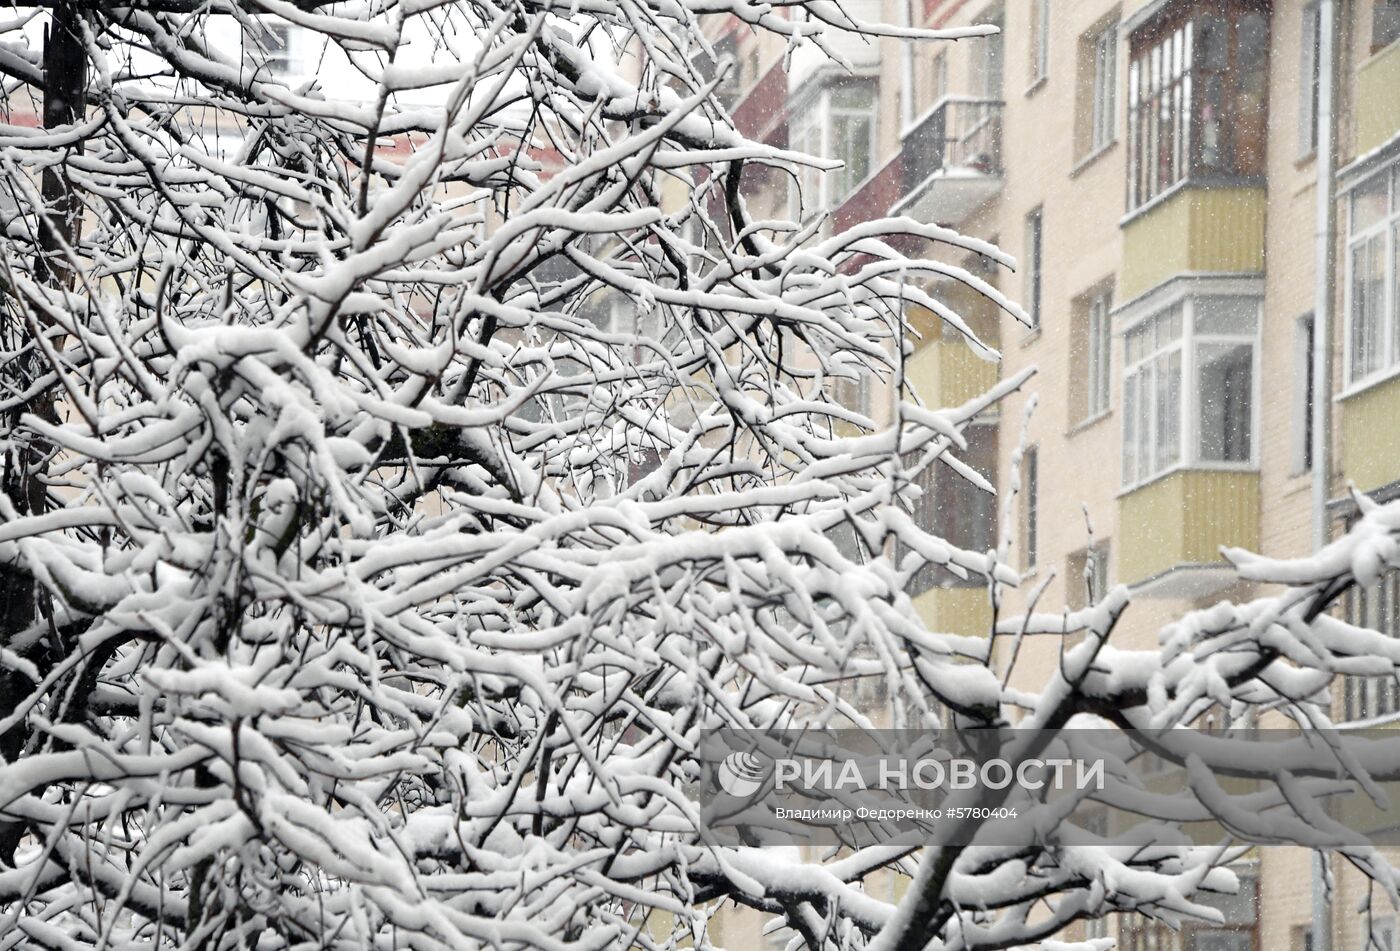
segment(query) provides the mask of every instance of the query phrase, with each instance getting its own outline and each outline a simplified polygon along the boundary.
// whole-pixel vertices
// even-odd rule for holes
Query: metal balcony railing
[[[905,160],[906,189],[912,189],[934,172],[960,170],[995,176],[1001,173],[1001,136],[1003,103],[999,100],[949,95],[941,100],[906,136],[903,145]]]

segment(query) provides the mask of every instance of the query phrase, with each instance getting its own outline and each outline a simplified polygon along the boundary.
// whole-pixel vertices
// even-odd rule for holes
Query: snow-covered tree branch
[[[1278,597],[1181,619],[1153,652],[1119,651],[1109,637],[1129,602],[1122,588],[1081,613],[1002,617],[984,639],[927,630],[903,590],[929,563],[999,593],[1020,582],[1000,551],[964,551],[915,522],[916,473],[931,465],[979,478],[958,460],[966,425],[1028,380],[1017,375],[962,407],[926,407],[901,382],[911,308],[933,313],[983,358],[996,357],[932,287],[956,281],[1022,322],[1026,314],[981,278],[947,262],[953,249],[1013,264],[991,245],[903,217],[829,233],[816,222],[751,221],[743,170],[824,163],[744,138],[695,64],[706,47],[700,17],[719,13],[831,53],[834,34],[959,38],[853,20],[828,0],[635,2],[153,2],[120,6],[62,1],[0,24],[6,115],[1,132],[4,495],[0,499],[0,947],[365,948],[708,946],[707,916],[730,901],[772,914],[808,947],[1005,948],[1040,942],[1077,920],[1126,909],[1163,917],[1205,913],[1194,895],[1231,888],[1230,848],[1198,848],[1159,834],[1165,807],[1128,852],[1042,844],[1019,849],[873,847],[804,864],[706,842],[690,797],[698,736],[717,727],[770,728],[871,720],[848,696],[857,679],[885,684],[899,726],[1064,726],[1077,716],[1154,730],[1254,708],[1324,727],[1333,676],[1393,670],[1400,645],[1326,613],[1342,591],[1400,563],[1400,507],[1370,510],[1352,536],[1303,564],[1236,557],[1247,576],[1284,586]],[[1013,640],[1064,638],[1063,664],[1037,693],[1008,685]],[[1316,761],[1257,764],[1308,829]],[[836,384],[863,377],[896,387],[889,412],[866,414],[840,404]],[[311,64],[340,63],[346,88],[278,71],[290,35]],[[898,906],[864,888],[888,868],[914,877]],[[1361,842],[1345,854],[1392,890],[1390,865]],[[1205,786],[1191,808],[1229,807]]]

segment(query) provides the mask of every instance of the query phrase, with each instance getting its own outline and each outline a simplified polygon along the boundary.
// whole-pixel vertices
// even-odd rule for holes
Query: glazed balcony
[[[911,216],[921,221],[956,226],[998,193],[1002,186],[1002,101],[952,95],[943,99],[909,130],[902,142],[902,199],[892,211]]]

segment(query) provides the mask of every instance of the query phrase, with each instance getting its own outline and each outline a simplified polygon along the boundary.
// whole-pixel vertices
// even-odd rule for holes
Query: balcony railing
[[[913,178],[906,183],[912,188],[934,171],[959,168],[995,176],[1001,172],[1001,122],[1003,106],[1002,101],[967,97],[945,97],[913,128],[905,139],[906,172]]]
[[[1002,169],[1002,102],[998,100],[950,95],[941,100],[904,137],[902,147],[902,189],[905,195],[899,209],[944,223],[954,223],[988,196],[990,186],[999,185]],[[941,187],[939,182],[948,182],[950,187]]]

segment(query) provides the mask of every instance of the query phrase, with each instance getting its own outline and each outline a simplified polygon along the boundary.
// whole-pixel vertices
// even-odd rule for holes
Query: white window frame
[[[1296,319],[1294,323],[1292,407],[1290,474],[1297,477],[1311,471],[1313,395],[1314,316],[1310,313]]]
[[[1030,32],[1030,80],[1028,86],[1028,91],[1034,90],[1049,77],[1050,30],[1050,0],[1030,0],[1030,14],[1032,18],[1032,28]]]
[[[1118,23],[1115,22],[1102,29],[1093,38],[1092,55],[1090,152],[1098,152],[1116,141]]]
[[[1358,181],[1347,191],[1347,236],[1345,252],[1345,311],[1346,317],[1344,387],[1344,395],[1360,390],[1400,373],[1400,294],[1397,290],[1397,257],[1400,253],[1400,185],[1400,163],[1394,163]],[[1355,251],[1372,240],[1380,240],[1382,266],[1385,273],[1381,293],[1380,339],[1377,344],[1381,358],[1376,368],[1357,375],[1355,344]],[[1381,178],[1385,179],[1389,210],[1377,221],[1358,232],[1355,220],[1356,210],[1355,199],[1361,188]]]
[[[1024,221],[1024,243],[1023,256],[1025,269],[1024,290],[1025,299],[1024,305],[1031,320],[1029,331],[1033,333],[1042,327],[1044,303],[1044,283],[1045,217],[1043,204],[1026,213]]]
[[[1033,571],[1038,565],[1041,553],[1040,518],[1039,500],[1041,476],[1038,446],[1028,446],[1022,455],[1020,478],[1021,482],[1023,519],[1022,530],[1023,564],[1026,571]]]
[[[876,148],[878,136],[878,92],[872,80],[861,84],[869,93],[868,107],[863,108],[832,105],[832,94],[842,83],[820,82],[812,93],[794,100],[789,107],[789,130],[800,120],[805,131],[816,129],[816,149],[795,143],[789,134],[789,148],[822,158],[835,158],[834,130],[837,117],[866,118],[869,125],[867,164],[866,175],[858,180],[850,180],[846,169],[825,172],[804,166],[799,169],[797,179],[799,185],[790,196],[790,215],[794,220],[805,221],[833,211],[862,184],[876,169]]]
[[[1298,154],[1301,159],[1316,153],[1318,129],[1317,117],[1318,113],[1320,77],[1319,69],[1320,31],[1319,0],[1310,0],[1301,11],[1300,40]]]
[[[1111,376],[1113,343],[1112,322],[1112,291],[1109,286],[1091,292],[1088,303],[1087,327],[1088,337],[1087,343],[1085,421],[1095,419],[1109,412],[1111,404]]]
[[[1125,494],[1180,470],[1258,471],[1260,440],[1260,334],[1263,322],[1262,292],[1254,287],[1246,289],[1197,281],[1188,293],[1185,288],[1137,313],[1120,332],[1124,356],[1122,387],[1122,429],[1120,433],[1120,466],[1121,492]],[[1248,343],[1251,354],[1251,375],[1249,435],[1249,459],[1240,461],[1210,460],[1201,457],[1197,375],[1201,345]],[[1175,460],[1158,467],[1156,460],[1156,412],[1144,419],[1141,405],[1130,405],[1129,390],[1144,373],[1153,372],[1152,386],[1155,390],[1155,364],[1159,358],[1180,352],[1181,374],[1177,397],[1178,422]],[[1200,299],[1227,297],[1253,301],[1255,308],[1255,327],[1251,335],[1198,332],[1195,326],[1196,305]],[[1130,362],[1126,347],[1129,333],[1177,307],[1181,308],[1181,334]],[[1144,466],[1135,454],[1135,471],[1128,473],[1124,454],[1130,434],[1137,440],[1137,425],[1145,421],[1151,436],[1146,442],[1153,450],[1152,464]]]

